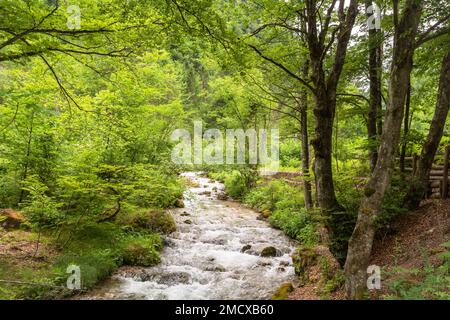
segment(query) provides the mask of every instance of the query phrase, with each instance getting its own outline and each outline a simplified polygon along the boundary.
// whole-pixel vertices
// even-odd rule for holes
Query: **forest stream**
[[[177,231],[165,238],[165,247],[161,255],[161,263],[152,268],[123,268],[97,288],[81,298],[86,299],[181,299],[185,300],[200,299],[270,299],[272,295],[282,283],[294,281],[294,269],[290,256],[295,245],[281,231],[271,228],[267,222],[257,219],[258,213],[243,206],[237,202],[219,200],[217,196],[223,192],[224,186],[197,173],[185,173],[182,175],[191,180],[193,185],[184,194],[185,208],[171,210],[177,222]],[[262,256],[262,251],[270,246],[276,249],[276,256]]]

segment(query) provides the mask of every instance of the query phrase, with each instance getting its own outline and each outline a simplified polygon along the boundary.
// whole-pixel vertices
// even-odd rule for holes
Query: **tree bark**
[[[304,200],[306,209],[309,210],[313,207],[313,202],[311,189],[310,170],[310,159],[309,146],[308,123],[307,115],[308,103],[308,96],[307,89],[303,87],[300,99],[301,103],[300,109],[301,131],[301,137],[302,159],[302,167],[304,190]],[[305,63],[302,72],[304,77],[306,78],[308,74],[309,68],[309,63]]]
[[[400,170],[402,174],[405,172],[405,166],[406,150],[409,131],[410,112],[411,90],[411,80],[409,77],[408,82],[408,87],[406,101],[405,110],[404,123],[403,138],[400,156]]]
[[[370,258],[375,230],[375,219],[380,210],[385,193],[390,183],[393,162],[399,141],[409,77],[412,70],[412,59],[414,51],[414,42],[417,31],[422,10],[422,1],[412,0],[406,0],[402,17],[395,29],[393,55],[389,88],[389,95],[386,114],[377,163],[374,171],[365,188],[364,195],[358,214],[357,222],[349,243],[347,258],[345,266],[346,281],[345,285],[347,299],[362,299],[366,292],[367,269]]]
[[[381,54],[382,52],[381,31],[376,29],[371,29],[368,31],[369,35],[369,67],[370,93],[368,117],[368,123],[367,127],[368,131],[369,147],[369,159],[371,172],[374,171],[378,156],[378,143],[379,133],[381,130],[376,126],[380,126],[379,121],[381,117],[380,110],[381,112],[381,104],[382,100],[381,93],[381,77],[382,65]],[[366,0],[365,7],[366,5],[366,11],[372,4],[372,0]],[[371,14],[367,13],[369,17]]]
[[[429,176],[435,156],[443,134],[444,129],[450,106],[450,50],[443,59],[440,74],[439,86],[436,106],[434,114],[426,141],[422,149],[414,178],[405,197],[404,204],[408,209],[413,210],[419,207],[421,201],[428,189]]]

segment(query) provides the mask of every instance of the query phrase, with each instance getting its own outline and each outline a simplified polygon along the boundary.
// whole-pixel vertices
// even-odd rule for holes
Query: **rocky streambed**
[[[225,200],[222,184],[208,179],[196,173],[185,173],[184,176],[192,181],[192,186],[184,195],[185,208],[171,210],[177,222],[178,231],[165,238],[166,245],[161,255],[162,260],[159,265],[149,268],[122,268],[98,288],[81,298],[83,299],[179,299],[183,300],[204,299],[269,299],[281,284],[292,281],[295,277],[291,257],[294,244],[281,231],[271,228],[267,222],[258,219],[258,213],[235,202]]]

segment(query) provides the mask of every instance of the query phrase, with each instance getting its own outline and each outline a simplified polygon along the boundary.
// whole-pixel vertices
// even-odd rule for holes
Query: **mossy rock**
[[[153,210],[134,216],[129,223],[132,227],[144,229],[154,232],[165,234],[169,234],[176,231],[176,223],[174,219],[170,213],[163,211],[157,210]]]
[[[283,283],[285,284],[281,285],[273,295],[271,299],[274,300],[286,300],[288,296],[294,289],[292,283]]]
[[[309,281],[318,281],[322,283],[325,283],[333,278],[340,269],[340,266],[338,262],[333,256],[328,248],[324,246],[318,246],[311,248],[300,248],[292,257],[293,262],[295,269],[295,273],[299,276],[300,280],[308,282]]]
[[[181,199],[176,199],[175,203],[174,204],[175,207],[178,208],[184,208],[185,206],[184,201]]]
[[[298,276],[302,277],[306,275],[307,271],[313,266],[317,265],[318,254],[311,248],[300,248],[292,257],[293,263],[295,267],[295,272]]]
[[[266,209],[267,210],[263,210],[261,213],[262,216],[267,219],[268,218],[271,216],[272,212],[270,210]]]
[[[148,267],[156,265],[160,262],[160,258],[157,252],[137,243],[129,244],[125,249],[123,256],[123,264],[131,266],[137,266]]]
[[[261,252],[261,256],[264,257],[276,257],[278,254],[278,252],[276,248],[271,246],[264,248]]]

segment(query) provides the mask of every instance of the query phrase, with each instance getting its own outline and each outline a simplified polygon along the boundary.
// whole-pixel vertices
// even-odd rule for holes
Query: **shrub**
[[[284,183],[280,181],[274,180],[275,181],[270,181],[267,185],[255,188],[250,191],[247,195],[244,201],[252,207],[260,211],[267,211],[265,210],[274,211],[276,208],[276,204],[284,200],[287,191],[291,195],[291,193],[288,186]]]
[[[231,174],[226,177],[224,183],[227,194],[236,199],[240,199],[244,196],[248,189],[247,185],[246,180],[242,174],[238,171],[233,171]]]
[[[295,212],[287,210],[276,210],[269,218],[270,224],[277,228],[282,230],[290,237],[299,241],[298,237],[303,229],[311,222],[307,214],[303,211],[299,212]]]
[[[26,181],[26,187],[23,188],[31,194],[23,210],[29,221],[32,225],[38,229],[55,229],[63,222],[64,214],[59,210],[60,204],[56,203],[53,199],[46,194],[48,187],[34,179],[34,177]]]

